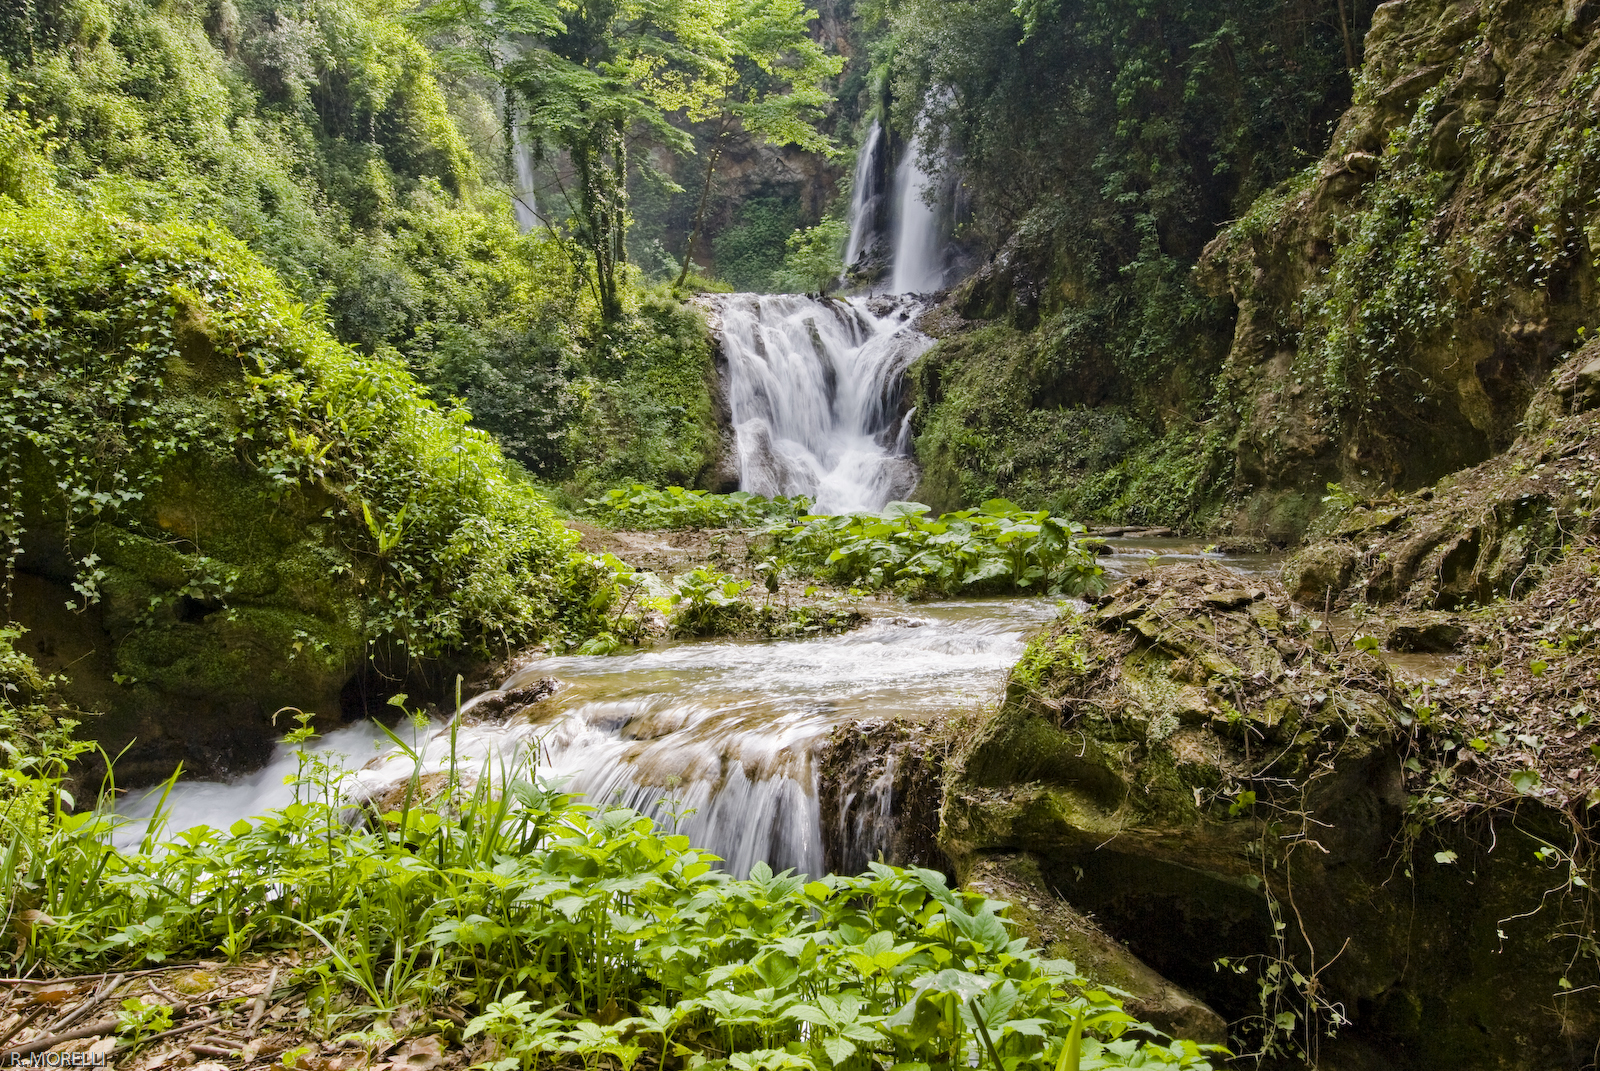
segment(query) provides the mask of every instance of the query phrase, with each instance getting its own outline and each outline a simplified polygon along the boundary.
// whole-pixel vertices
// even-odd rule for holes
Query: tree
[[[672,121],[687,125],[715,119],[720,123],[707,171],[707,190],[724,137],[735,125],[770,139],[825,151],[832,146],[815,128],[829,99],[823,83],[842,66],[809,37],[806,27],[815,14],[796,0],[438,0],[419,17],[425,27],[455,36],[462,44],[452,54],[499,81],[506,93],[508,126],[513,99],[522,102],[524,134],[537,151],[551,145],[568,153],[576,181],[570,196],[574,238],[590,260],[603,320],[613,322],[621,313],[621,282],[626,261],[628,138],[641,129],[677,153],[692,152],[693,138]],[[704,217],[704,192],[695,231]]]
[[[716,95],[688,117],[699,121],[714,119],[717,127],[709,148],[701,193],[676,286],[682,286],[687,277],[695,242],[702,229],[714,172],[728,139],[737,128],[777,144],[794,144],[811,151],[832,152],[835,145],[816,128],[830,99],[825,80],[837,75],[844,65],[841,57],[827,55],[808,32],[808,25],[817,15],[799,0],[729,0],[723,30],[735,57]]]

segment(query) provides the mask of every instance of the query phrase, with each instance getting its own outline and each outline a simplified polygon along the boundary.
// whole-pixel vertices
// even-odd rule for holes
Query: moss
[[[1161,525],[1192,530],[1205,527],[1222,503],[1227,467],[1222,443],[1181,416],[1171,420],[1141,414],[1130,390],[1115,388],[1096,397],[1095,370],[1081,366],[1088,357],[1068,358],[1047,334],[991,323],[947,336],[917,362],[911,372],[915,452],[923,473],[916,497],[942,511],[960,509],[997,496],[1041,507],[1082,522]]]
[[[207,773],[260,760],[271,747],[273,710],[292,704],[331,719],[360,712],[433,658],[590,627],[610,596],[603,571],[567,555],[572,539],[544,502],[483,434],[464,427],[467,414],[441,412],[394,361],[365,358],[335,343],[250,254],[215,229],[144,227],[54,204],[49,210],[0,208],[0,281],[12,327],[0,347],[23,387],[7,401],[17,477],[0,506],[21,544],[7,571],[27,570],[39,581],[13,609],[45,648],[84,650],[72,692],[106,713],[96,737],[113,751],[138,738],[125,780],[164,775],[179,757]],[[385,686],[344,689],[372,671],[391,678]],[[395,652],[377,671],[364,668],[375,649]],[[431,688],[420,680],[406,687],[426,698]],[[61,618],[70,603],[79,620]]]

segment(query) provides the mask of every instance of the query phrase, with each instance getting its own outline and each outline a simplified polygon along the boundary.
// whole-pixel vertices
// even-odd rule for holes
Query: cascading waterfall
[[[668,823],[679,813],[678,829],[725,860],[725,869],[742,876],[758,861],[815,875],[825,872],[817,767],[834,730],[867,718],[924,717],[982,702],[1024,651],[1023,637],[1057,612],[1052,599],[945,603],[836,637],[757,644],[730,642],[685,643],[626,655],[543,658],[465,706],[453,745],[461,772],[496,776],[521,754],[534,754],[539,771],[598,805],[621,803]],[[282,779],[299,765],[297,751],[282,746],[268,768],[228,784],[184,782],[168,794],[170,831],[204,822],[219,828],[290,802],[293,790]],[[373,751],[383,741],[376,725],[363,721],[315,741],[323,759],[344,753],[352,796],[392,804],[417,768],[402,751]],[[872,844],[886,843],[882,826],[893,781],[875,777],[850,789],[851,826],[828,833],[859,850],[833,854],[851,859]],[[502,720],[474,718],[478,711],[548,675],[563,682],[556,694]],[[422,755],[422,776],[443,773],[453,746],[448,729],[434,726],[407,742]],[[118,808],[131,820],[116,838],[125,846],[137,844],[162,792],[131,796]]]
[[[930,342],[909,325],[919,305],[892,299],[815,300],[798,296],[734,295],[716,302],[727,369],[725,384],[738,444],[742,489],[766,495],[806,495],[819,513],[871,511],[912,492],[917,474],[903,429],[910,415],[901,411],[901,382],[905,370]]]
[[[672,822],[742,876],[758,861],[817,875],[825,869],[819,765],[834,729],[867,718],[919,717],[985,700],[1022,651],[1022,636],[1055,612],[1046,600],[1013,600],[1002,603],[948,604],[837,637],[766,644],[697,643],[623,656],[546,658],[502,684],[502,696],[546,675],[562,680],[563,691],[506,721],[467,722],[447,744],[442,730],[422,747],[424,774],[440,772],[452,750],[466,772],[506,769],[515,755],[536,747],[538,768],[599,805],[619,803]],[[901,391],[904,372],[931,342],[912,326],[923,305],[903,295],[819,300],[800,296],[741,294],[712,298],[727,369],[724,382],[738,447],[742,489],[769,495],[806,495],[820,513],[872,511],[912,493],[919,475],[910,454],[910,417]],[[939,213],[929,200],[918,138],[908,145],[890,190],[882,188],[889,137],[876,121],[868,131],[857,167],[847,264],[892,244],[891,288],[901,295],[937,290],[945,275]],[[896,757],[861,767],[834,805],[832,858],[850,866],[892,845]],[[228,784],[188,783],[172,790],[169,827],[175,831],[202,821],[220,825],[290,801],[283,779],[301,759],[285,746],[264,771]],[[370,756],[386,742],[365,722],[330,734],[318,746],[348,755],[354,796],[377,800],[407,782],[416,766],[400,751]],[[516,220],[525,231],[538,224],[532,156],[520,143],[515,146]],[[136,843],[156,803],[151,797],[127,801],[122,843]]]
[[[520,232],[526,234],[540,223],[536,193],[535,169],[532,151],[518,136],[513,145],[513,160],[515,184],[512,202],[513,213]]]

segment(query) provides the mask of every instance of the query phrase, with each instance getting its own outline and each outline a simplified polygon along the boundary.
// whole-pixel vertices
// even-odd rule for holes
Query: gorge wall
[[[1108,173],[1106,135],[1083,130],[1068,143],[1103,150],[1055,165],[1056,191],[1022,189],[1034,175],[975,180],[976,220],[989,226],[989,259],[926,327],[944,340],[913,371],[924,501],[950,506],[996,493],[1049,503],[1082,519],[1177,524],[1290,543],[1305,530],[1331,481],[1355,490],[1414,489],[1507,448],[1536,389],[1600,321],[1595,282],[1600,226],[1595,199],[1600,153],[1592,119],[1600,102],[1595,4],[1548,2],[1383,4],[1372,12],[1349,96],[1332,25],[1317,46],[1286,49],[1254,72],[1237,52],[1209,68],[1189,53],[1184,78],[1169,77],[1210,110],[1202,117],[1156,92],[1116,128],[1144,130]],[[1291,99],[1312,115],[1339,116],[1331,132],[1271,115]],[[965,103],[944,118],[989,163]],[[1169,151],[1149,133],[1159,125],[1186,133],[1184,154]],[[1036,166],[1049,155],[1019,136],[1012,156]],[[1122,201],[1138,208],[1119,216],[1098,199],[1123,181]],[[1015,57],[1030,78],[1029,59],[1046,47],[1025,42]],[[1090,15],[1061,7],[1053,18],[1085,24]],[[1284,73],[1315,66],[1321,82]],[[1309,168],[1292,161],[1295,149],[1318,158]],[[1281,144],[1252,143],[1269,128]]]

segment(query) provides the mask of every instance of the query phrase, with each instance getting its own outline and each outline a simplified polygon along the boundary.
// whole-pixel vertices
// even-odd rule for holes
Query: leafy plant
[[[705,567],[698,568],[678,578],[670,602],[673,607],[672,626],[674,634],[691,636],[714,635],[735,631],[733,619],[753,616],[753,608],[738,597],[753,584]]]
[[[751,527],[774,520],[793,520],[806,513],[811,503],[803,497],[770,499],[747,492],[720,494],[674,486],[658,489],[636,483],[624,488],[614,488],[598,498],[585,500],[594,515],[604,523],[614,528],[642,530],[704,528]]]
[[[1098,587],[1102,573],[1091,550],[1083,544],[1083,527],[1061,522],[1045,511],[1024,511],[1004,499],[993,499],[978,507],[926,519],[927,508],[920,503],[892,502],[878,515],[809,516],[774,533],[787,563],[832,581],[876,588],[894,587],[910,594],[1033,592],[1044,594],[1075,594]]]
[[[299,949],[317,1028],[328,1033],[411,1004],[426,1012],[455,1004],[470,1012],[462,1035],[496,1042],[487,1066],[507,1071],[566,1053],[590,1071],[610,1062],[630,1068],[648,1052],[696,1066],[807,1071],[893,1064],[990,1065],[1010,1071],[1071,1067],[1079,1044],[1083,1066],[1209,1068],[1204,1052],[1191,1042],[1162,1040],[1064,962],[1044,960],[1012,933],[1000,903],[949,887],[939,872],[874,864],[863,876],[811,879],[756,866],[744,881],[716,869],[716,859],[630,809],[589,806],[532,777],[531,754],[496,771],[459,770],[452,750],[442,793],[428,798],[419,778],[427,753],[405,749],[420,764],[399,806],[351,824],[345,774],[319,762],[303,762],[292,805],[223,830],[201,826],[127,852],[113,845],[109,795],[77,815],[55,810],[41,829],[47,855],[20,864],[10,906],[25,898],[51,917],[13,952],[14,964],[71,973],[250,950]],[[127,1007],[125,1029],[138,1038],[159,1029],[162,1011]],[[46,796],[59,785],[59,773],[35,773]]]

